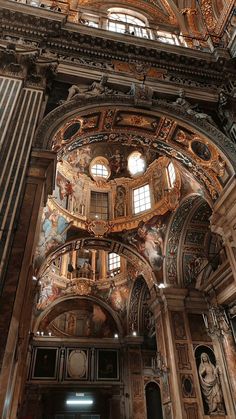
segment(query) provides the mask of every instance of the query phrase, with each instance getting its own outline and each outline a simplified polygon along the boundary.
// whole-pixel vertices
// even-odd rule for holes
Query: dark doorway
[[[145,391],[146,395],[147,418],[148,419],[163,419],[162,407],[160,389],[158,385],[155,382],[151,382],[146,385]]]
[[[42,395],[42,401],[43,419],[109,419],[109,400],[111,396],[108,391],[100,389],[95,391],[91,390],[86,390],[78,392],[70,391],[66,390],[62,391],[52,390],[45,391]],[[86,400],[84,399],[94,401],[89,405],[82,405],[84,404],[76,405],[77,404],[67,405],[67,400],[71,401]]]

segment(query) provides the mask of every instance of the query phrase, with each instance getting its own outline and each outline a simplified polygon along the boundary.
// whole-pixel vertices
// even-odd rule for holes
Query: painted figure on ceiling
[[[153,269],[157,271],[161,270],[164,258],[164,235],[165,225],[159,220],[155,217],[147,223],[140,223],[139,227],[135,235],[128,235],[127,239],[130,243],[135,245],[138,250],[149,262]]]

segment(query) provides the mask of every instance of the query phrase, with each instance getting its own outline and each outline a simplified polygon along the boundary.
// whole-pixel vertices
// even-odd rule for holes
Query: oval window
[[[80,130],[81,126],[81,122],[79,121],[75,123],[66,128],[66,130],[64,132],[63,137],[64,141],[68,141],[71,138]]]

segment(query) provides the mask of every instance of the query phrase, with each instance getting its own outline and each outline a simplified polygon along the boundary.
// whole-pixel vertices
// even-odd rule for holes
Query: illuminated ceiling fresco
[[[232,166],[229,160],[210,138],[219,131],[210,120],[206,125],[210,132],[209,137],[196,127],[205,126],[191,115],[195,129],[181,119],[182,113],[177,113],[178,119],[158,111],[117,103],[113,97],[108,103],[83,101],[82,105],[75,100],[65,104],[51,113],[44,121],[46,132],[43,125],[38,131],[36,143],[44,141],[44,147],[53,148],[58,158],[55,188],[43,212],[39,244],[36,253],[35,265],[41,284],[37,306],[38,320],[54,306],[65,300],[76,297],[85,298],[93,297],[97,302],[107,304],[121,319],[125,318],[135,281],[140,274],[146,282],[150,293],[155,292],[157,285],[164,281],[168,284],[178,284],[180,278],[187,283],[191,282],[192,275],[202,264],[208,237],[208,223],[202,220],[203,215],[208,221],[211,207],[231,175]],[[153,202],[148,209],[135,214],[133,210],[133,190],[149,184]],[[109,195],[109,211],[104,219],[91,211],[91,198],[94,193]],[[144,171],[136,177],[129,171],[128,162],[133,152],[139,152],[145,163]],[[69,313],[67,321],[73,317],[73,334],[87,332],[78,330],[81,313]],[[120,268],[116,270],[109,269],[108,260],[111,253],[120,256]],[[61,328],[65,317],[49,327],[60,335],[69,332]],[[105,176],[94,176],[93,167],[95,163],[105,167]],[[195,234],[195,214],[199,206],[201,228],[198,235]],[[171,162],[175,174],[172,186],[168,178],[168,166]],[[191,271],[182,271],[182,256],[191,263]],[[174,109],[179,109],[174,101]],[[216,138],[219,144],[219,134]]]

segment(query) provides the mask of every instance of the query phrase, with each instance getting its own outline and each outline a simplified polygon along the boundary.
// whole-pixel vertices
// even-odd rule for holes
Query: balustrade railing
[[[10,0],[33,7],[37,7],[49,11],[66,14],[68,22],[75,23],[93,28],[117,33],[128,36],[132,36],[150,40],[154,42],[157,42],[208,52],[213,50],[213,48],[210,36],[205,39],[188,36],[188,37],[170,32],[162,31],[151,25],[149,26],[143,26],[112,19],[107,14],[99,12],[99,14],[94,10],[88,9],[81,7],[73,10],[69,6],[69,2],[61,0]]]

